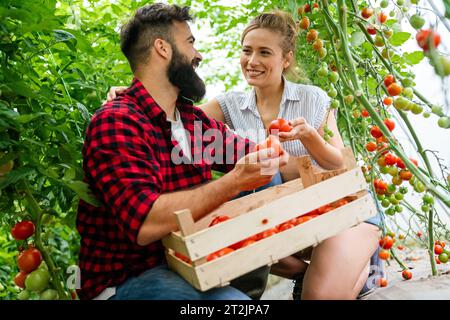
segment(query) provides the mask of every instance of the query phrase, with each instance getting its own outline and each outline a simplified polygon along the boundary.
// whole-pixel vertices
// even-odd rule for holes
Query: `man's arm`
[[[152,242],[159,240],[173,231],[177,230],[177,226],[174,211],[189,208],[193,216],[194,222],[211,212],[225,202],[233,198],[242,191],[251,190],[271,182],[273,175],[262,175],[261,173],[265,168],[268,172],[274,166],[283,166],[287,163],[289,155],[285,152],[280,158],[272,158],[268,160],[258,161],[267,157],[267,152],[273,152],[273,149],[266,149],[250,154],[238,161],[234,169],[219,179],[189,190],[163,194],[154,202],[153,206],[139,231],[137,239],[138,244],[144,246]]]

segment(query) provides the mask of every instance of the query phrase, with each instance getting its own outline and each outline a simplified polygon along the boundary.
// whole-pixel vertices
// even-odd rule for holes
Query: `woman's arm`
[[[213,98],[213,99],[209,101],[204,104],[197,106],[200,108],[205,112],[207,116],[221,122],[225,123],[225,117],[223,112],[217,100],[218,99]]]
[[[279,132],[280,141],[285,141],[299,139],[311,155],[322,168],[330,170],[342,168],[343,164],[343,156],[340,150],[344,148],[344,145],[342,139],[337,128],[336,120],[333,113],[331,111],[328,116],[328,117],[319,129],[315,130],[312,126],[308,124],[304,118],[300,118],[290,121],[290,123],[293,127],[292,132]],[[333,132],[333,136],[328,143],[323,138],[325,124],[327,124],[329,129]]]

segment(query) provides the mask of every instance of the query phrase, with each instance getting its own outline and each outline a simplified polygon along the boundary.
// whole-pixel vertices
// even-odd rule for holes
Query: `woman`
[[[336,169],[342,167],[343,159],[340,150],[344,147],[342,139],[338,131],[334,114],[328,112],[330,100],[326,93],[318,87],[293,83],[285,79],[284,74],[294,67],[296,29],[294,20],[285,12],[262,13],[251,21],[244,31],[241,38],[242,50],[240,60],[242,72],[249,85],[254,88],[249,93],[239,92],[227,92],[200,106],[209,116],[225,123],[239,134],[257,142],[263,141],[271,121],[280,118],[290,120],[292,131],[278,133],[285,150],[292,156],[287,166],[281,169],[281,179],[285,182],[299,177],[295,157],[309,154],[323,169]],[[380,234],[379,226],[380,220],[379,216],[324,241],[315,247],[284,259],[272,266],[271,273],[297,281],[294,290],[294,299],[330,299],[355,299],[367,281],[371,256],[377,251]],[[323,138],[325,124],[335,134],[327,143]],[[111,91],[108,97],[114,97],[116,89]],[[309,264],[303,260],[310,260]]]

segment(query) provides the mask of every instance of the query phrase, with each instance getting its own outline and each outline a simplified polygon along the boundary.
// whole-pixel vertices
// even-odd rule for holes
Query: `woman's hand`
[[[114,86],[112,87],[111,87],[107,95],[107,99],[106,102],[109,102],[115,99],[116,97],[127,89],[127,87],[123,86]]]
[[[289,121],[289,125],[293,127],[290,132],[279,132],[278,136],[279,136],[281,142],[289,141],[298,139],[303,141],[312,138],[317,131],[310,125],[307,122],[303,117],[301,117],[296,119]]]

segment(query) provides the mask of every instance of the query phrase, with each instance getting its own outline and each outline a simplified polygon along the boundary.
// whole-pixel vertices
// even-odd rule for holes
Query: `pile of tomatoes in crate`
[[[319,216],[344,205],[354,200],[354,197],[346,197],[323,206],[307,213],[287,221],[283,223],[247,238],[240,241],[227,247],[210,254],[206,257],[206,261],[211,261],[259,241],[294,227],[311,220]],[[226,215],[222,215],[214,218],[208,226],[211,227],[217,224],[232,219]],[[175,256],[186,263],[191,264],[191,260],[187,257],[180,253],[175,252]],[[260,223],[266,224],[270,221],[263,219]]]

